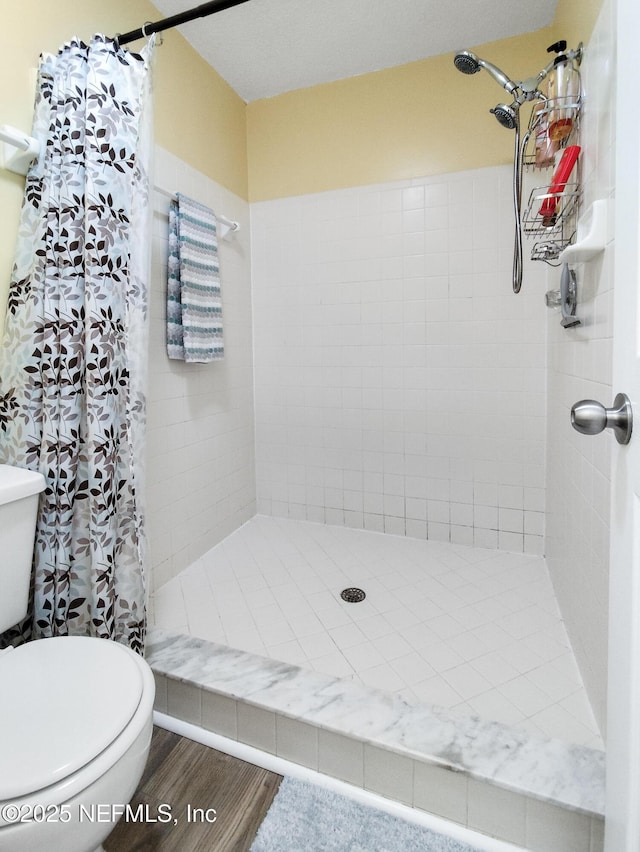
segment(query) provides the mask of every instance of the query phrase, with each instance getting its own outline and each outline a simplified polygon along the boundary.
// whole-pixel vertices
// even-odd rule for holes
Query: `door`
[[[611,550],[610,577],[606,843],[606,852],[639,852],[640,848],[640,319],[640,114],[638,92],[638,39],[640,35],[640,3],[636,0],[617,0],[617,29],[618,37],[616,119],[615,283],[614,312],[613,391],[626,393],[631,399],[635,421],[633,434],[627,447],[615,445],[612,463]]]

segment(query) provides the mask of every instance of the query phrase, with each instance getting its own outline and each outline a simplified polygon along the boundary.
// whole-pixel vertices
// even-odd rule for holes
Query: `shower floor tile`
[[[472,714],[595,748],[603,746],[561,618],[543,558],[414,539],[295,520],[256,516],[155,593],[152,602],[152,619],[155,625],[400,694],[408,703],[433,702],[466,715]],[[346,603],[340,597],[341,589],[354,586],[364,589],[367,598],[359,603]]]

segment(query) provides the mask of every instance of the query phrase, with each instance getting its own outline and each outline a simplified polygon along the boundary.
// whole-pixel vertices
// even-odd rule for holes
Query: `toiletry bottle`
[[[548,95],[552,107],[548,118],[550,139],[558,143],[569,136],[572,130],[580,92],[580,75],[566,55],[562,54],[555,59],[554,66],[549,76],[548,89]]]
[[[547,193],[543,199],[538,215],[542,218],[542,227],[552,227],[556,224],[558,212],[558,205],[561,201],[567,183],[580,154],[581,148],[575,145],[566,147],[554,172],[551,184]]]
[[[549,116],[548,107],[545,102],[540,102],[534,109],[534,122],[536,122],[535,149],[535,167],[545,168],[554,164],[554,157],[559,148],[559,143],[551,139],[549,135]]]

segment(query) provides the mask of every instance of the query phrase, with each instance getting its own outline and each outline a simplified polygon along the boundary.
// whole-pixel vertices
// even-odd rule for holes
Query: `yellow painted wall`
[[[576,45],[581,41],[587,46],[602,6],[603,0],[559,0],[553,24],[553,28],[557,38],[567,38],[570,48]]]
[[[188,44],[176,29],[164,33],[164,44],[157,49],[155,71],[155,122],[157,142],[238,195],[247,199],[246,104]],[[153,5],[145,0],[19,0],[0,0],[1,31],[0,38],[0,124],[9,124],[29,132],[32,123],[34,78],[31,69],[36,69],[40,52],[55,52],[61,44],[76,35],[86,40],[97,31],[110,35],[135,29],[148,20],[155,21],[163,17]],[[7,291],[12,263],[24,182],[23,178],[0,169],[0,329],[3,325]]]
[[[513,156],[513,134],[500,126],[488,110],[509,97],[485,72],[472,76],[461,75],[453,66],[453,53],[373,73],[249,103],[247,113],[250,200],[255,201],[279,197],[510,163]],[[588,41],[603,0],[560,0],[553,25],[537,32],[477,46],[465,45],[504,70],[511,78],[524,79],[537,73],[548,62],[547,46],[560,38],[566,38],[570,47]]]
[[[254,102],[248,105],[248,144],[250,197],[251,201],[475,168],[508,162],[512,155],[514,135],[500,127],[488,110],[508,95],[485,73],[466,77],[455,70],[451,55],[442,55],[397,67]],[[545,64],[548,35],[534,34],[485,45],[477,51],[515,77],[525,75]]]

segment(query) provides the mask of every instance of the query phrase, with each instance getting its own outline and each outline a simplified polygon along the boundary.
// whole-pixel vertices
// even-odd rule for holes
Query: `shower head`
[[[512,105],[499,104],[494,108],[489,111],[494,114],[499,123],[504,127],[511,130],[515,129],[517,123],[517,119],[519,107],[519,103],[515,100]]]
[[[454,58],[454,64],[457,69],[463,73],[468,75],[476,73],[483,68],[504,88],[511,94],[518,88],[518,85],[512,81],[499,69],[491,63],[480,58],[469,50],[458,51]]]
[[[477,57],[469,51],[459,51],[454,58],[454,65],[460,72],[468,75],[476,73],[480,70],[481,67]]]

